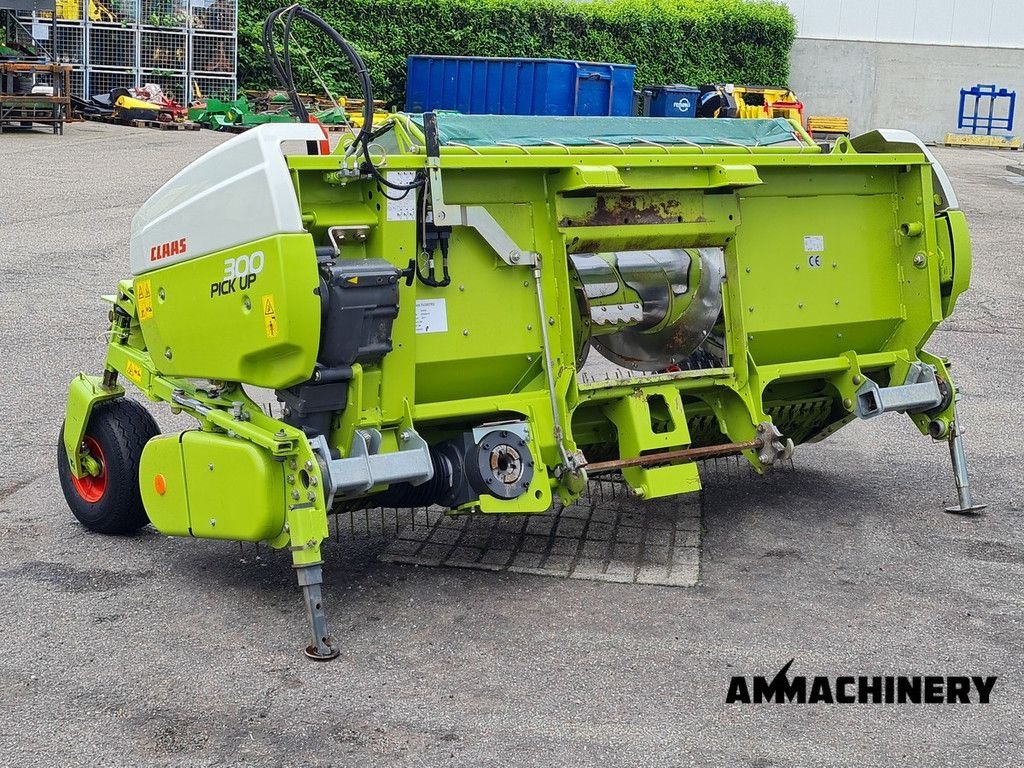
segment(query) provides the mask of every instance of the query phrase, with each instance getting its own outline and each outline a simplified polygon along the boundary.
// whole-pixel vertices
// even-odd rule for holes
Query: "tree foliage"
[[[651,84],[726,82],[785,86],[788,77],[789,55],[795,35],[795,22],[787,8],[770,0],[598,0],[576,3],[565,0],[318,0],[306,5],[324,18],[357,47],[371,71],[376,97],[398,107],[404,103],[407,56],[414,54],[557,58],[636,64],[636,87]],[[341,95],[358,96],[344,60],[326,37],[298,23],[294,32],[301,46],[292,54],[300,88],[312,91],[323,90],[314,72]],[[239,4],[239,80],[243,88],[277,87],[264,58],[260,35],[265,17],[283,0],[245,0]]]

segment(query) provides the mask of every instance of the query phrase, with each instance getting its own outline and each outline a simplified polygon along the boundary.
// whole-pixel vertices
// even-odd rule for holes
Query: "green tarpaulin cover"
[[[498,144],[533,146],[560,144],[571,146],[591,145],[603,142],[618,145],[642,144],[648,142],[670,145],[738,145],[753,147],[800,141],[791,124],[786,119],[722,119],[700,118],[507,116],[438,113],[437,120],[441,145],[492,146]],[[422,125],[422,116],[416,115],[413,120]]]

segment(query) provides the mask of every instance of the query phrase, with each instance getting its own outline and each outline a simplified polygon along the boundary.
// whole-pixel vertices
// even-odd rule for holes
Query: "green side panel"
[[[640,144],[638,138],[659,144],[764,146],[799,141],[792,124],[782,118],[759,120],[733,119],[623,117],[558,117],[471,115],[444,113],[437,116],[439,136],[442,144],[461,144],[471,146],[489,146],[506,143],[528,146],[560,144],[569,146],[590,145],[601,142],[619,145]],[[421,124],[422,117],[417,116],[413,119]]]
[[[145,273],[133,279],[137,310],[145,341],[159,373],[170,376],[237,381],[270,388],[283,388],[307,379],[312,373],[319,345],[321,302],[316,292],[319,282],[313,243],[309,234],[289,234],[268,238]]]
[[[472,397],[482,393],[509,393],[522,390],[528,382],[541,375],[538,351],[542,345],[535,284],[528,271],[506,266],[476,232],[467,228],[456,228],[451,235],[452,263],[453,286],[441,289],[416,285],[415,306],[420,319],[415,328],[416,376],[416,402],[426,403]],[[533,245],[536,236],[531,205],[499,205],[487,208],[517,242]]]
[[[904,317],[902,274],[896,238],[897,224],[891,195],[837,194],[812,197],[751,197],[742,199],[736,241],[739,266],[745,279],[738,286],[742,292],[743,320],[753,358],[759,363],[779,363],[830,357],[852,350],[862,354],[881,350]]]
[[[188,506],[191,532],[194,537],[248,541],[259,541],[272,539],[282,532],[285,518],[285,488],[283,463],[274,461],[269,453],[250,443],[221,434],[193,431],[184,433],[181,440],[182,456],[189,497]]]
[[[185,481],[180,440],[183,433],[159,435],[147,442],[141,457],[139,471],[139,485],[145,509],[151,523],[162,534],[174,536],[190,536],[188,498]]]
[[[108,390],[102,386],[102,377],[88,375],[80,373],[71,382],[67,398],[64,431],[64,443],[72,473],[79,477],[85,473],[80,465],[78,449],[82,442],[93,407],[98,403],[107,400],[115,399],[124,395],[124,388],[116,384]]]

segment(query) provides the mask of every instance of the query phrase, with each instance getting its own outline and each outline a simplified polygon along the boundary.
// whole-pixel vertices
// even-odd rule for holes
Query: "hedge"
[[[795,35],[795,22],[787,8],[770,0],[597,0],[588,3],[565,0],[309,0],[306,6],[326,19],[358,48],[372,73],[376,97],[396,106],[404,103],[406,57],[411,54],[545,57],[636,64],[636,87],[648,84],[726,82],[785,86],[788,77],[789,55]],[[238,58],[240,85],[257,89],[277,86],[266,64],[261,43],[262,23],[270,11],[286,3],[281,0],[244,0],[239,3]],[[294,57],[299,87],[314,93],[323,89],[304,61],[308,60],[328,84],[345,95],[358,96],[343,60],[323,34],[296,24],[296,36],[304,50]]]

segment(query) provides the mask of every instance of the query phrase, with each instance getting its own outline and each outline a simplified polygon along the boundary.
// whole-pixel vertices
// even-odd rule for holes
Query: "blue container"
[[[623,116],[632,114],[634,65],[584,62],[550,59],[424,56],[409,56],[406,111],[415,113],[438,110],[454,110],[467,114]]]
[[[662,117],[695,117],[701,89],[686,85],[661,85],[645,87],[642,92],[641,107],[641,114],[645,116]]]

